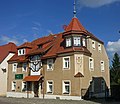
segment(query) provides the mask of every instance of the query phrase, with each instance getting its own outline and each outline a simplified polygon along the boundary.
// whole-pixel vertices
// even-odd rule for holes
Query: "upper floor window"
[[[53,93],[53,81],[47,81],[47,93]]]
[[[63,60],[63,68],[65,69],[69,69],[70,67],[70,57],[64,57]]]
[[[89,68],[90,70],[94,70],[94,62],[93,58],[89,58]]]
[[[18,52],[18,56],[21,55],[25,55],[25,49],[19,49]]]
[[[22,66],[22,71],[27,71],[27,63],[23,63]]]
[[[63,94],[70,94],[70,81],[63,81],[63,88],[62,91],[63,89]]]
[[[48,59],[47,62],[47,70],[53,70],[53,59]]]
[[[80,37],[73,37],[74,42],[74,46],[81,46],[81,41]]]
[[[95,49],[95,41],[92,40],[92,48]]]
[[[84,38],[82,38],[82,45],[86,47],[86,39]]]
[[[100,63],[101,71],[104,71],[104,61],[101,61]]]
[[[70,47],[71,45],[71,38],[66,38],[66,47]]]
[[[101,51],[101,44],[98,43],[98,51]]]
[[[17,70],[17,63],[13,63],[12,66],[13,73],[14,72],[18,71]]]

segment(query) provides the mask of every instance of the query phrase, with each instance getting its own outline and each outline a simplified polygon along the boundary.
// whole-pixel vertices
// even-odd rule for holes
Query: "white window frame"
[[[27,63],[23,63],[22,66],[22,70],[23,72],[27,72]],[[24,68],[24,65],[26,65],[26,68]]]
[[[16,82],[14,81],[12,81],[11,88],[12,91],[15,91],[16,89]]]
[[[53,94],[54,86],[53,80],[48,80],[47,83],[47,90],[46,90],[48,94]],[[51,91],[50,86],[52,86],[52,90]],[[52,84],[51,85],[51,83],[52,83]]]
[[[70,38],[66,38],[66,47],[70,47],[72,44],[71,40],[73,39]]]
[[[81,37],[80,36],[77,36],[73,37],[74,46],[81,46]]]
[[[18,49],[18,56],[23,55],[25,55],[26,51],[25,53],[25,48],[21,49]]]
[[[47,69],[48,71],[53,70],[54,66],[53,62],[54,63],[53,61],[55,60],[51,59],[47,59]],[[49,65],[53,66],[51,67],[51,69]]]
[[[24,81],[22,82],[22,89],[21,89],[23,93],[23,89],[24,91],[27,91],[27,82]],[[26,87],[25,87],[26,86]],[[25,89],[25,90],[24,89]]]
[[[82,38],[82,43],[85,48],[86,46],[86,39],[84,38]]]
[[[70,69],[70,62],[70,57],[63,57],[63,69]],[[69,61],[64,60],[67,59],[69,60]],[[67,62],[67,66],[65,65]]]
[[[89,60],[89,70],[94,71],[94,59],[90,57]],[[92,61],[91,62],[91,60],[92,60]]]
[[[12,72],[17,72],[17,63],[13,63],[12,66]]]
[[[92,48],[95,49],[95,42],[96,41],[92,40]]]
[[[100,68],[102,72],[105,70],[105,66],[104,61],[101,60],[100,63]]]
[[[101,45],[102,44],[98,43],[98,51],[101,52],[102,48],[101,50]]]
[[[70,95],[71,93],[71,84],[70,80],[63,80],[62,83],[62,93],[65,94]],[[69,92],[67,91],[65,87],[68,86],[69,86]],[[69,82],[69,84],[64,84],[67,82]]]

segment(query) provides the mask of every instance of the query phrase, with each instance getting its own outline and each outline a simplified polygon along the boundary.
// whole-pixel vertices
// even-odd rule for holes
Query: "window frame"
[[[70,69],[70,56],[66,56],[68,57],[63,57],[63,69],[65,70],[66,69]],[[66,62],[65,59],[69,59],[69,62],[67,62],[67,66],[66,68],[66,64],[65,66]]]
[[[22,70],[23,72],[27,72],[27,63],[23,63],[22,66]],[[26,65],[26,69],[25,70],[24,65]]]
[[[89,58],[89,69],[90,71],[94,71],[94,59],[90,57]],[[92,61],[91,62],[91,60],[92,60]]]
[[[67,37],[66,40],[66,47],[71,47],[72,45],[72,38],[71,37]]]
[[[100,43],[98,43],[98,51],[101,52],[102,51],[102,47]]]
[[[22,86],[21,91],[23,92],[27,91],[27,82],[23,81],[22,82]],[[24,87],[26,86],[26,88]],[[25,91],[24,89],[25,88]]]
[[[103,60],[101,60],[100,63],[100,69],[103,73],[105,70],[105,64]]]
[[[17,72],[17,67],[18,64],[17,63],[13,63],[12,66],[12,72]],[[16,66],[14,66],[15,64]]]
[[[48,71],[52,71],[54,68],[54,60],[52,59],[47,59],[47,69]],[[49,67],[50,63],[52,65],[52,68]],[[51,61],[52,62],[50,62],[50,61]]]
[[[15,91],[16,89],[16,82],[14,81],[12,81],[11,88],[12,91]]]
[[[96,41],[92,40],[92,49],[95,49],[95,42]]]
[[[21,48],[23,49],[18,49],[18,56],[25,55],[26,54],[25,49],[26,48]]]
[[[54,90],[54,84],[53,80],[47,80],[47,84],[45,85],[47,85],[46,89],[47,87],[46,92],[48,94],[53,94]],[[51,89],[48,87],[52,86],[52,92],[51,90],[50,92]],[[52,82],[52,84],[49,83]]]
[[[81,45],[81,37],[79,36],[74,36],[73,39],[73,46],[78,47],[82,46]]]
[[[63,80],[62,83],[62,94],[69,95],[71,94],[71,81],[69,80]],[[69,91],[68,93],[66,89],[65,86],[69,86]],[[65,84],[65,82],[69,82],[69,84]]]

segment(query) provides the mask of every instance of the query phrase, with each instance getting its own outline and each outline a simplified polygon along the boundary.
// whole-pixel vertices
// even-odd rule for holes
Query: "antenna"
[[[74,11],[73,12],[75,18],[76,16],[76,0],[74,0]]]

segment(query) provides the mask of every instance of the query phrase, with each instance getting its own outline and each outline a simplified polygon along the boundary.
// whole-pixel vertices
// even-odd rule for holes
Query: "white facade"
[[[0,86],[0,96],[6,96],[7,90],[7,79],[8,69],[8,65],[7,61],[14,55],[13,53],[9,53],[7,57],[0,63],[0,84],[3,84],[1,85]]]

